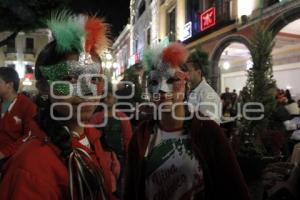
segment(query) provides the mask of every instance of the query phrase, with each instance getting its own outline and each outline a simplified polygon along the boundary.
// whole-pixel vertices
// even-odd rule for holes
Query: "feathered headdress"
[[[50,66],[40,66],[41,72],[50,85],[62,79],[62,77],[69,75],[76,77],[86,74],[87,75],[100,74],[101,67],[99,62],[94,62],[91,55],[97,54],[99,55],[108,45],[109,41],[107,35],[108,31],[107,24],[100,18],[83,15],[77,16],[66,10],[53,13],[50,19],[45,22],[51,31],[56,43],[55,50],[59,53],[78,53],[79,57],[78,61],[74,60],[69,60]],[[87,81],[87,83],[82,83],[80,87],[81,87],[84,93],[96,93],[96,88]],[[54,89],[61,94],[69,94],[70,90],[69,87],[59,84],[55,84]],[[73,95],[80,95],[76,90],[77,85],[73,85]],[[93,91],[89,90],[94,87]]]
[[[154,69],[164,68],[168,66],[172,68],[177,67],[185,63],[189,55],[189,52],[183,44],[179,43],[172,43],[163,49],[161,46],[159,46],[149,49],[148,49],[144,52],[143,61],[146,72]]]
[[[183,44],[179,43],[172,43],[169,45],[163,50],[162,55],[162,61],[170,65],[170,67],[177,67],[185,63],[188,58],[189,54],[188,50],[187,50]]]
[[[54,13],[49,20],[45,21],[47,25],[51,31],[57,43],[57,47],[56,50],[61,53],[69,52],[74,50],[80,53],[84,52],[89,54],[92,52],[100,53],[103,49],[107,47],[108,43],[107,32],[108,28],[106,23],[101,19],[94,17],[82,15],[76,16],[65,10],[66,11],[62,11]]]
[[[162,46],[157,46],[157,47],[146,49],[143,56],[143,60],[145,71],[149,71],[155,69],[159,62],[161,57],[161,55],[163,48]]]

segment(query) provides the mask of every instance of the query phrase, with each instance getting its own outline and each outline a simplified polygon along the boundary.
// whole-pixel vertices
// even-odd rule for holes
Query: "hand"
[[[177,80],[173,83],[174,97],[175,102],[183,102],[183,101],[185,97],[186,84],[188,79],[188,73],[180,71],[176,71],[175,73],[175,77],[179,80]]]

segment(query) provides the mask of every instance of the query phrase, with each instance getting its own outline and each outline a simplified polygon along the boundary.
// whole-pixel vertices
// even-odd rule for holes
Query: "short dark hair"
[[[209,76],[209,61],[208,57],[209,57],[207,53],[203,51],[199,46],[193,53],[191,53],[187,61],[187,63],[191,63],[193,64],[193,68],[197,70],[201,70],[203,76]]]
[[[4,80],[7,84],[8,83],[12,82],[13,83],[13,87],[16,92],[17,92],[19,88],[20,80],[19,76],[15,69],[10,67],[0,67],[0,78]]]
[[[42,74],[41,69],[40,71],[40,66],[50,66],[56,64],[65,60],[67,55],[67,53],[61,53],[57,52],[56,47],[56,41],[54,40],[46,45],[42,51],[39,54],[36,60],[35,67],[35,76],[37,81],[43,80],[47,80],[46,79]],[[74,53],[76,53],[75,50]],[[69,52],[72,53],[74,52]]]

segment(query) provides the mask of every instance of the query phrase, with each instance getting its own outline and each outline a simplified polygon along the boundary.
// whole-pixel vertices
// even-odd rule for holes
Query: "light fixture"
[[[112,58],[112,56],[109,52],[107,55],[106,53],[106,58],[107,60],[111,60]]]
[[[230,69],[231,66],[229,62],[227,61],[223,63],[223,69],[226,70]]]
[[[116,62],[113,63],[113,68],[118,68],[119,64]]]
[[[108,61],[107,63],[106,61],[106,68],[109,69],[112,67],[112,62]]]
[[[291,90],[292,88],[289,84],[288,86],[287,84],[286,89]]]
[[[248,16],[251,15],[253,11],[257,8],[258,8],[257,1],[258,0],[248,0],[246,4],[245,1],[246,0],[238,0],[237,3],[237,9],[238,17],[241,18],[241,16],[246,15],[244,16]]]

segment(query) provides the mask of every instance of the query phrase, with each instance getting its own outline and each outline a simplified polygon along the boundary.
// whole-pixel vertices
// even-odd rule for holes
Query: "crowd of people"
[[[275,101],[275,108],[269,119],[270,121],[269,133],[262,136],[267,150],[270,155],[283,155],[289,157],[292,153],[294,148],[290,143],[297,143],[298,140],[294,142],[295,134],[293,135],[291,134],[298,129],[297,125],[300,114],[300,99],[296,102],[292,97],[290,90],[276,89],[273,97]],[[226,129],[232,129],[233,125],[236,129],[237,124],[235,122],[239,119],[236,118],[237,114],[237,109],[238,103],[243,104],[245,100],[244,89],[237,95],[236,91],[234,88],[231,93],[227,86],[224,91],[220,96],[222,103],[222,114],[223,124],[220,125]],[[226,120],[233,118],[235,119],[229,123],[232,126],[227,126]]]
[[[220,95],[220,96],[222,103],[222,111],[223,117],[231,117],[236,115],[236,109],[237,103],[243,103],[243,98],[244,98],[243,94],[244,92],[245,91],[241,90],[238,95],[235,89],[233,89],[230,93],[230,88],[226,86],[225,91],[225,92]],[[287,112],[291,115],[299,115],[300,102],[300,98],[296,101],[293,99],[289,89],[284,90],[282,89],[277,89],[274,98],[275,98],[278,105],[280,105],[284,106]]]
[[[246,200],[250,199],[249,191],[234,153],[220,125],[222,120],[216,110],[222,110],[225,115],[238,99],[236,93],[227,91],[220,97],[206,81],[206,71],[195,51],[191,55],[182,43],[172,43],[166,47],[149,49],[145,54],[144,64],[147,75],[147,86],[149,98],[148,106],[152,107],[153,115],[137,122],[132,126],[131,117],[125,114],[122,109],[116,110],[114,105],[118,102],[116,94],[110,84],[107,84],[101,75],[101,58],[97,55],[107,44],[107,27],[103,20],[88,16],[76,16],[67,12],[60,12],[46,22],[55,38],[39,53],[35,67],[35,76],[39,93],[34,102],[18,92],[19,82],[18,74],[13,68],[0,67],[0,86],[1,108],[0,131],[0,165],[1,169],[0,192],[0,199],[25,200],[57,199],[86,200],[93,199],[106,200],[110,199],[139,200],[143,199],[152,200],[203,199],[214,200],[221,199]],[[288,100],[283,106],[289,106],[292,102]]]

